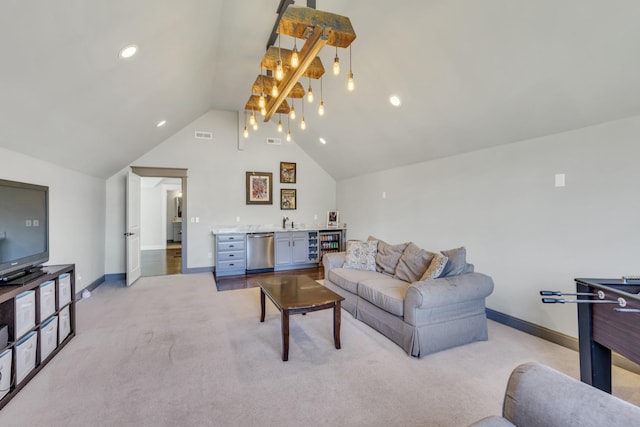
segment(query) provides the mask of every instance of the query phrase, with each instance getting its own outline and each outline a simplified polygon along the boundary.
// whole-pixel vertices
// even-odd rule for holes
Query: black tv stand
[[[46,274],[42,266],[34,266],[26,269],[1,278],[0,281],[0,286],[12,286],[23,285],[45,274]]]

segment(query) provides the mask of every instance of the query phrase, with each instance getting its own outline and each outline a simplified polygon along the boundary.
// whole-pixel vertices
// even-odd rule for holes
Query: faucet
[[[285,229],[286,227],[286,222],[290,219],[287,217],[283,217],[283,219],[282,228]]]

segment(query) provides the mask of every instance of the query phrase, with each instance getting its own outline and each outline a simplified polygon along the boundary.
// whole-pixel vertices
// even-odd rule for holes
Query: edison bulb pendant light
[[[277,97],[279,93],[278,88],[276,84],[273,84],[271,92],[271,96],[275,98],[276,97]]]
[[[312,103],[314,100],[314,96],[312,88],[310,84],[310,78],[309,81],[309,86],[307,92],[307,99],[308,103]]]
[[[325,111],[323,100],[321,100],[319,105],[318,112],[319,115],[322,116],[324,115]]]
[[[276,62],[276,71],[275,76],[278,81],[280,81],[282,80],[284,76],[284,72],[281,59],[278,59]]]
[[[295,43],[294,41],[294,46],[291,57],[291,65],[293,68],[297,68],[299,65],[299,59],[297,47],[296,48]]]
[[[255,113],[255,111],[252,111],[252,113],[249,119],[249,124],[253,126],[256,122]]]
[[[355,87],[353,75],[352,70],[351,48],[351,44],[349,47],[349,74],[348,78],[347,87],[348,91],[353,91]]]
[[[306,129],[306,124],[304,118],[304,116],[302,116],[300,126],[301,129],[304,130]]]
[[[333,74],[336,76],[340,74],[340,68],[339,59],[337,51],[337,44],[336,46],[336,54],[335,56],[332,71],[333,69]]]
[[[263,106],[260,111],[260,112],[262,116],[266,116],[266,108]]]
[[[294,102],[292,98],[292,103],[291,108],[289,114],[289,116],[291,120],[295,120],[296,116],[294,104]]]
[[[289,129],[286,136],[286,141],[289,142],[291,141],[291,133]]]
[[[266,103],[264,95],[262,92],[259,98],[258,104],[261,109],[265,107]]]
[[[258,125],[256,121],[253,125],[253,130],[256,131],[258,130]]]
[[[246,125],[246,123],[244,127],[243,135],[245,139],[249,137],[249,134],[248,129]]]
[[[277,127],[277,131],[282,134],[283,128],[282,122],[280,117],[278,123]]]

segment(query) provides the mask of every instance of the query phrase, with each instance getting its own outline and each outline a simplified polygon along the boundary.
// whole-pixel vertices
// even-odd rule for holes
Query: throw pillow
[[[350,240],[346,245],[346,252],[345,261],[343,268],[359,270],[376,271],[376,264],[375,260],[378,242],[376,241],[370,241],[366,242]]]
[[[441,275],[443,277],[452,276],[462,274],[465,270],[467,264],[466,261],[466,250],[464,246],[459,248],[451,249],[452,250],[441,251],[441,253],[447,257],[448,261]]]
[[[378,242],[376,258],[377,271],[388,275],[392,275],[394,274],[399,260],[408,243],[392,245],[369,235],[368,241],[372,241],[377,240]]]
[[[409,243],[402,254],[397,265],[394,277],[398,279],[411,283],[419,280],[423,276],[434,256],[434,254],[418,247],[414,243]]]
[[[433,258],[427,269],[423,275],[420,280],[424,280],[438,278],[442,273],[447,263],[448,259],[446,256],[440,253],[435,253]]]

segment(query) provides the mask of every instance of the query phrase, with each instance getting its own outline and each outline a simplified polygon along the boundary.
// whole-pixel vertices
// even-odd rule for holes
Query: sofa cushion
[[[445,267],[443,273],[442,271],[441,277],[445,277],[459,275],[464,273],[467,265],[466,260],[466,251],[465,247],[461,247],[453,249],[440,252],[448,258],[448,260]]]
[[[420,280],[427,269],[433,258],[434,254],[430,252],[420,248],[413,243],[409,243],[403,252],[399,260],[394,276],[394,278],[402,280],[411,283]]]
[[[343,268],[334,268],[329,271],[328,278],[332,283],[354,294],[357,294],[358,282],[368,279],[373,279],[385,277],[380,273],[369,271],[356,270]]]
[[[376,271],[376,263],[375,259],[377,250],[378,241],[371,241],[365,242],[353,240],[348,240],[346,246],[346,253],[345,262],[342,268],[371,271]]]
[[[433,258],[429,265],[429,266],[423,275],[420,279],[421,281],[424,280],[438,278],[442,273],[449,259],[444,255],[440,253],[435,253]]]
[[[376,278],[361,280],[358,286],[358,295],[378,307],[392,314],[402,317],[404,314],[404,301],[407,289],[411,285],[404,281],[387,277],[382,278]]]
[[[393,275],[399,260],[403,252],[408,245],[408,243],[404,243],[393,245],[387,243],[382,240],[369,236],[368,240],[371,241],[377,240],[378,242],[376,260],[377,271],[389,275]]]

